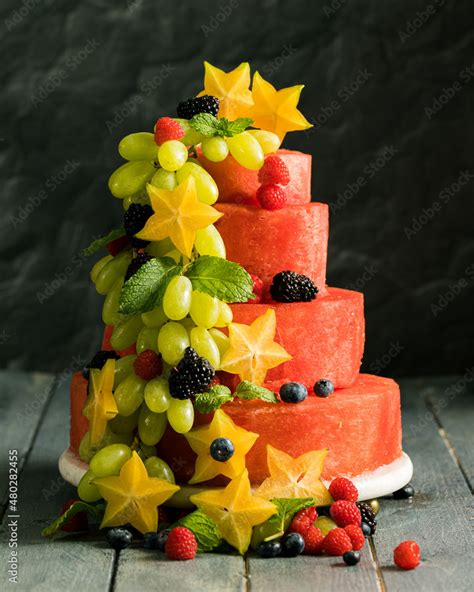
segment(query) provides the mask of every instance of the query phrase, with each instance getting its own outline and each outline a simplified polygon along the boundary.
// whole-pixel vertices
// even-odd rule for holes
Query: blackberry
[[[179,118],[186,119],[190,119],[195,115],[201,113],[208,113],[216,117],[219,109],[219,99],[210,95],[205,95],[197,98],[191,98],[178,104],[177,109],[177,114]]]
[[[154,213],[150,205],[144,205],[132,203],[126,211],[124,215],[124,227],[127,234],[130,238],[131,245],[137,248],[143,247],[149,244],[149,242],[135,237],[135,234],[142,230],[150,216]]]
[[[169,388],[171,396],[177,399],[188,399],[197,394],[206,390],[215,374],[215,370],[207,359],[200,357],[193,348],[187,347],[185,351],[184,356],[177,366],[172,369],[169,376]]]
[[[102,369],[105,363],[109,359],[119,359],[120,356],[113,350],[108,351],[106,350],[99,350],[93,357],[91,361],[83,368],[82,373],[84,378],[88,379],[90,372],[89,373],[90,368]]]
[[[144,253],[139,253],[131,262],[128,267],[125,276],[125,282],[129,279],[146,263],[153,258],[153,257],[148,254]]]
[[[375,534],[377,522],[375,514],[369,504],[362,502],[357,502],[356,504],[359,509],[361,514],[362,522],[366,524],[370,527],[371,531],[371,535]]]
[[[284,271],[274,275],[270,291],[271,295],[274,301],[281,302],[308,302],[314,300],[318,292],[318,288],[314,284],[310,278],[292,271]]]

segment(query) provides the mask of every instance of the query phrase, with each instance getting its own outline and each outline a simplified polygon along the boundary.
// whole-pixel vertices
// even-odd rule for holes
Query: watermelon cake
[[[109,190],[124,205],[123,224],[89,246],[86,254],[109,250],[92,266],[91,279],[103,297],[104,340],[86,368],[72,376],[70,445],[58,462],[63,477],[78,486],[79,506],[72,505],[60,520],[67,522],[75,507],[100,517],[102,526],[111,529],[110,539],[124,541],[128,535],[115,532],[129,524],[148,538],[160,537],[159,506],[186,508],[191,517],[168,534],[169,557],[173,558],[172,537],[194,537],[201,546],[197,524],[204,520],[217,537],[244,553],[251,544],[266,554],[291,543],[273,530],[284,499],[294,511],[310,508],[314,522],[319,507],[331,506],[332,528],[340,525],[334,507],[341,502],[351,505],[356,527],[373,524],[373,510],[360,502],[401,489],[411,479],[412,464],[401,448],[400,390],[394,380],[359,373],[366,339],[362,293],[325,285],[329,222],[327,204],[311,202],[311,155],[280,148],[286,134],[311,127],[297,107],[302,85],[277,90],[256,71],[252,83],[247,62],[227,73],[205,62],[204,88],[197,96],[179,103],[176,117],[159,117],[153,131],[130,134],[121,140],[118,150],[125,163],[110,176]]]

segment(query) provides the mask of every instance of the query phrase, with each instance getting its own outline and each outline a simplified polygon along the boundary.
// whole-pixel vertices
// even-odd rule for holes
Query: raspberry
[[[295,516],[291,522],[289,528],[289,532],[296,532],[302,535],[307,531],[313,526],[313,522],[307,517],[299,517]]]
[[[200,357],[193,348],[187,347],[183,357],[176,367],[172,368],[169,377],[169,388],[171,396],[178,399],[188,399],[197,394],[206,391],[215,374],[215,370],[207,359]]]
[[[172,560],[190,560],[195,558],[198,546],[194,534],[188,529],[184,527],[176,527],[171,530],[165,544],[165,551],[168,558]]]
[[[177,109],[177,114],[179,118],[186,119],[190,119],[195,115],[201,113],[208,113],[216,117],[219,109],[219,99],[210,95],[205,95],[197,98],[191,98],[178,104]]]
[[[340,500],[333,503],[330,508],[330,513],[331,517],[339,527],[344,527],[353,524],[360,526],[361,522],[361,514],[359,509],[354,502]]]
[[[416,568],[420,564],[421,558],[419,545],[415,541],[407,540],[399,544],[394,551],[394,563],[403,570],[410,570]]]
[[[266,184],[260,186],[257,191],[256,197],[261,207],[268,210],[278,210],[282,208],[286,205],[286,193],[279,185],[273,184]]]
[[[253,282],[253,293],[255,294],[255,298],[251,299],[248,300],[248,303],[260,303],[262,299],[263,295],[263,282],[258,276],[254,274],[250,274],[251,278]]]
[[[149,381],[162,373],[162,362],[160,357],[153,350],[145,350],[138,355],[134,362],[134,368],[135,374],[144,380]]]
[[[348,479],[340,477],[333,480],[329,487],[329,491],[331,495],[335,501],[342,500],[356,502],[358,498],[358,491],[354,484]]]
[[[168,117],[163,117],[158,119],[155,126],[155,134],[154,138],[157,145],[160,145],[167,141],[174,140],[180,140],[184,137],[185,133],[183,128],[179,122],[172,118]]]
[[[353,550],[357,551],[363,548],[365,542],[365,538],[362,530],[359,526],[351,524],[343,528],[350,538],[352,544]]]
[[[314,526],[310,526],[304,533],[300,533],[303,537],[305,543],[304,554],[311,555],[317,555],[322,553],[323,547],[323,543],[325,538],[320,529]]]
[[[107,245],[107,249],[110,255],[114,256],[114,257],[128,246],[130,242],[129,236],[122,236],[112,241]]]
[[[277,184],[287,186],[290,180],[289,170],[283,160],[279,156],[273,155],[269,155],[265,160],[264,164],[260,170],[259,169],[258,178],[259,182],[263,185],[270,184]]]
[[[126,271],[124,280],[126,281],[132,277],[143,265],[152,259],[152,257],[145,253],[139,253],[131,262],[128,267]]]
[[[86,512],[79,512],[73,516],[69,518],[67,522],[61,526],[61,530],[65,532],[73,532],[88,531],[88,520]],[[81,500],[75,499],[69,499],[64,505],[60,514],[64,514],[72,505]]]
[[[325,538],[323,542],[323,551],[329,555],[337,556],[341,556],[345,553],[352,550],[352,544],[349,535],[345,532],[343,528],[335,528],[328,533]]]
[[[313,522],[318,518],[318,515],[316,507],[312,506],[311,507],[305,508],[301,510],[297,513],[295,517],[298,518],[306,518]]]
[[[315,299],[318,292],[318,290],[310,278],[292,271],[284,271],[274,275],[270,289],[270,293],[273,300],[279,302],[308,302]]]

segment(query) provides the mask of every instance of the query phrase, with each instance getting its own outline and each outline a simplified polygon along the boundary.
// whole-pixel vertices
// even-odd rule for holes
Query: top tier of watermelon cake
[[[124,225],[88,247],[89,254],[106,245],[109,253],[94,264],[90,275],[99,294],[104,295],[103,316],[105,327],[102,347],[83,371],[74,376],[71,388],[71,446],[59,461],[63,476],[77,483],[79,495],[85,502],[107,501],[103,526],[131,523],[140,530],[157,528],[157,512],[134,515],[146,490],[161,492],[156,499],[175,505],[196,505],[211,518],[217,503],[230,512],[243,498],[226,505],[227,496],[240,495],[270,511],[275,498],[312,498],[317,506],[332,501],[325,484],[336,477],[349,476],[358,484],[361,499],[398,488],[410,480],[411,466],[402,453],[399,389],[393,380],[359,374],[364,346],[363,294],[326,285],[328,205],[311,201],[311,155],[280,148],[286,133],[311,127],[297,107],[302,85],[278,90],[256,73],[250,90],[250,67],[245,63],[227,73],[207,63],[203,91],[177,106],[178,118],[160,117],[153,131],[128,135],[119,143],[119,152],[127,162],[110,176],[109,191],[124,203]],[[229,532],[227,540],[243,553],[249,544],[248,532]],[[127,512],[116,509],[117,491],[127,499]]]

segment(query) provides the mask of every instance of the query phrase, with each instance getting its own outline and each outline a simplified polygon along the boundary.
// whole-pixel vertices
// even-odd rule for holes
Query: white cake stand
[[[411,460],[407,454],[402,452],[401,456],[390,464],[384,465],[373,471],[368,472],[350,478],[359,490],[359,500],[368,500],[388,495],[401,488],[411,480],[413,473],[413,466]],[[66,449],[59,459],[59,470],[63,478],[68,482],[76,486],[88,468],[88,464],[82,461],[71,449]],[[195,486],[182,486],[180,490],[168,501],[168,505],[179,508],[189,508],[194,507],[188,498],[193,495],[207,488]]]

